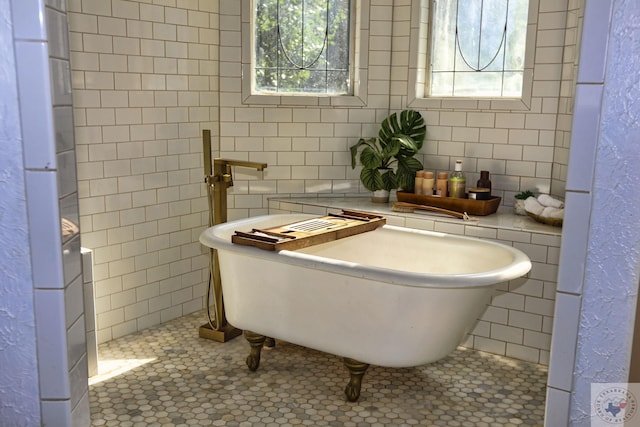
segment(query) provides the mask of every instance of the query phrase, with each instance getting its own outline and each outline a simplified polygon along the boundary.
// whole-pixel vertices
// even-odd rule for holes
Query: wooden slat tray
[[[420,195],[402,191],[397,191],[397,197],[398,201],[437,207],[463,213],[465,212],[470,215],[486,216],[495,213],[500,205],[501,197],[492,196],[489,200],[479,200],[432,196]]]
[[[261,249],[273,251],[280,250],[295,250],[339,239],[373,230],[385,224],[387,220],[382,216],[370,213],[346,210],[339,213],[283,225],[266,229],[253,229],[249,231],[236,231],[232,238],[232,243],[257,247]]]

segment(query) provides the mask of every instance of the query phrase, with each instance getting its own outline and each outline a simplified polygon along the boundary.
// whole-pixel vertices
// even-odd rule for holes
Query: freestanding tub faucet
[[[216,158],[212,160],[211,151],[211,130],[205,129],[202,133],[203,137],[204,171],[209,211],[209,227],[226,222],[227,218],[227,189],[233,185],[232,166],[252,168],[262,172],[267,167],[266,163],[230,159]],[[201,326],[199,330],[199,336],[221,342],[225,342],[234,338],[243,332],[229,324],[226,319],[217,251],[210,248],[209,273],[209,278],[206,304],[207,304],[208,323]],[[214,315],[212,319],[209,309],[209,300],[211,290],[213,295]]]

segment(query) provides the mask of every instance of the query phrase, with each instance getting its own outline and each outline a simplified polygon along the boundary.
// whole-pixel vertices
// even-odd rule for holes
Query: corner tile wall
[[[82,278],[75,151],[71,102],[71,85],[66,8],[65,1],[41,0],[32,2],[12,1],[12,13],[14,28],[16,64],[25,174],[34,299],[42,424],[64,426],[89,424],[89,407]]]
[[[78,176],[83,246],[93,250],[98,343],[103,342],[203,309],[209,264],[197,237],[208,219],[203,174],[201,130],[209,128],[217,139],[217,75],[218,35],[217,0],[69,0],[69,13],[74,112],[78,162]]]

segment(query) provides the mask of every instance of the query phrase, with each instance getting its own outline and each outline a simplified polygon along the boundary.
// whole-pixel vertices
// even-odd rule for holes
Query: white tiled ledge
[[[419,225],[419,229],[436,229],[436,231],[446,231],[441,229],[458,225],[526,232],[540,234],[547,234],[555,236],[561,236],[562,228],[539,223],[527,216],[515,215],[510,207],[501,206],[495,214],[484,216],[471,216],[469,221],[430,212],[418,211],[411,213],[392,211],[393,200],[388,203],[372,203],[369,197],[320,197],[273,198],[269,200],[269,212],[274,213],[280,210],[287,212],[297,212],[324,215],[329,208],[338,210],[345,209],[357,210],[381,214],[385,216],[388,224],[409,227],[413,224]],[[433,227],[425,226],[424,220],[434,222]]]

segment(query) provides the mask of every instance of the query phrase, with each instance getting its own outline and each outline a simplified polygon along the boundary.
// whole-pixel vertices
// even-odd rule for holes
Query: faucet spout
[[[263,171],[267,167],[266,163],[238,160],[218,158],[214,158],[214,164],[223,166],[224,165],[244,167],[251,168],[255,169],[259,171]]]

